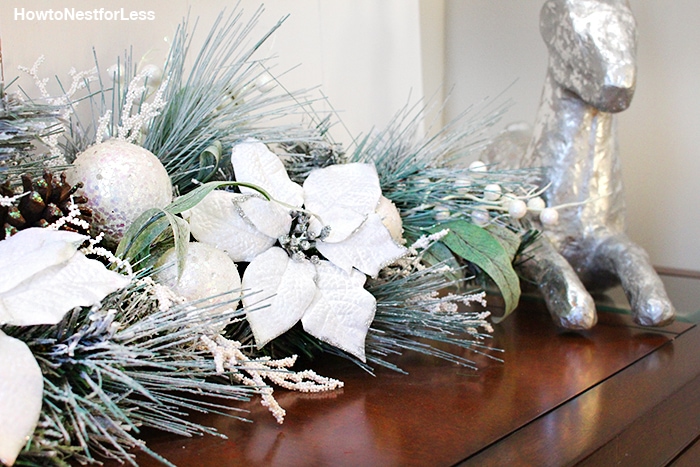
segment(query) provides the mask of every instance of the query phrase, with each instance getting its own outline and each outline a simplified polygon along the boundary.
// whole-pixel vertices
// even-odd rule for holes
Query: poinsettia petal
[[[11,237],[0,242],[0,293],[4,292],[13,288],[23,281],[42,270],[70,259],[87,237],[74,232],[66,231],[60,231],[42,228],[30,228],[21,231]]]
[[[43,378],[40,368],[26,343],[0,332],[0,464],[11,466],[33,433],[39,419],[43,400]]]
[[[316,243],[317,250],[327,259],[348,273],[353,267],[374,278],[381,269],[406,254],[406,248],[399,245],[394,242],[388,230],[383,224],[380,216],[376,214],[370,214],[366,221],[356,233],[341,243],[329,243],[322,241]]]
[[[330,226],[330,234],[323,240],[328,243],[337,243],[343,241],[353,234],[360,228],[367,218],[367,215],[363,215],[352,211],[339,209],[326,211],[323,215],[319,215],[320,219],[316,217],[311,217],[309,225],[309,231],[319,235],[322,229],[326,226]],[[310,211],[317,215],[316,211]]]
[[[303,200],[303,191],[302,187],[291,181],[281,160],[276,154],[269,150],[265,144],[254,140],[248,140],[235,145],[232,150],[231,161],[235,175],[237,181],[250,183],[258,186],[265,190],[275,199],[296,207],[301,207]],[[241,193],[251,193],[256,192],[249,188],[241,187]]]
[[[283,235],[289,233],[292,223],[292,219],[288,209],[283,207],[277,203],[254,197],[252,197],[240,204],[240,206],[244,214],[261,233],[273,238],[278,238]]]
[[[314,278],[316,273],[313,265],[308,261],[292,261],[282,248],[273,247],[255,258],[247,267],[242,278],[242,284],[244,291],[243,304],[247,309],[247,318],[258,346],[261,347],[288,330],[298,322],[313,299],[316,289]],[[260,292],[252,294],[248,292]]]
[[[130,279],[123,275],[109,270],[99,261],[86,258],[81,252],[76,252],[71,259],[64,263],[52,266],[34,275],[9,291],[0,294],[0,324],[7,324],[19,326],[54,324],[58,323],[68,311],[78,306],[90,306],[97,303],[109,294],[129,285]]]
[[[227,252],[233,261],[250,261],[275,243],[276,238],[266,235],[255,227],[256,226],[245,217],[241,216],[242,209],[238,205],[245,200],[251,201],[248,196],[224,191],[217,190],[210,193],[194,207],[187,212],[192,234],[198,241],[205,243]]]
[[[307,210],[321,217],[324,224],[331,227],[330,234],[324,241],[331,243],[342,241],[355,232],[361,225],[369,214],[374,212],[379,202],[381,191],[376,170],[373,164],[353,163],[330,166],[312,171],[308,176],[304,183],[305,206]]]
[[[365,341],[368,330],[374,318],[376,307],[376,299],[363,287],[366,279],[365,275],[355,270],[348,273],[328,262],[322,261],[316,266],[317,272],[317,284],[318,290],[313,301],[306,311],[301,319],[305,331],[321,340],[330,344],[355,356],[362,361],[366,361],[365,352]]]

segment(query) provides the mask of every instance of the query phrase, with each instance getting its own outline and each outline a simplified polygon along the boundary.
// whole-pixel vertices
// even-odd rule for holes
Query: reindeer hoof
[[[594,302],[590,295],[584,290],[580,291],[570,290],[567,299],[566,303],[560,303],[556,311],[550,308],[556,323],[563,328],[573,330],[582,330],[591,329],[597,322],[597,316]]]
[[[664,297],[654,297],[643,301],[639,300],[640,303],[633,305],[634,318],[637,323],[646,326],[663,326],[671,323],[675,317],[675,310],[669,299]]]
[[[547,270],[539,279],[539,288],[555,323],[563,328],[573,330],[584,330],[592,328],[597,323],[597,317],[595,304],[591,296],[567,261],[557,253],[544,249],[543,251],[551,253],[553,259],[550,263]],[[549,245],[547,242],[542,245]]]

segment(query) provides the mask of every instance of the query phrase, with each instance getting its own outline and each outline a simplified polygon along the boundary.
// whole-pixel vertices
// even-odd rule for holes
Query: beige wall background
[[[168,49],[168,43],[183,18],[189,14],[192,22],[199,21],[191,50],[197,51],[217,16],[224,10],[229,14],[238,5],[246,21],[263,5],[264,11],[255,30],[250,34],[251,42],[256,41],[282,18],[287,17],[282,26],[260,51],[261,56],[275,56],[273,72],[291,89],[318,87],[313,97],[328,96],[332,107],[338,111],[348,131],[338,130],[338,139],[349,141],[349,136],[368,131],[372,124],[383,125],[407,100],[409,95],[418,96],[423,92],[421,68],[418,0],[268,0],[217,0],[1,0],[0,5],[0,24],[6,79],[17,73],[17,65],[31,66],[39,55],[46,56],[42,69],[45,76],[57,75],[66,82],[70,66],[82,71],[94,66],[92,47],[97,50],[101,68],[105,69],[133,45],[133,56],[160,65]],[[87,11],[97,10],[153,11],[155,20],[149,21],[21,21],[21,12],[65,8]],[[319,110],[329,110],[330,106],[320,105]]]
[[[348,129],[334,128],[334,136],[343,143],[375,126],[381,128],[398,109],[422,96],[450,96],[442,117],[445,122],[468,106],[503,93],[515,103],[497,129],[515,121],[533,122],[546,67],[546,52],[538,33],[538,18],[541,0],[269,0],[253,38],[263,33],[285,15],[291,15],[261,52],[275,56],[275,74],[285,72],[282,83],[293,89],[319,86],[313,93],[326,95]],[[647,249],[655,265],[700,271],[700,220],[697,181],[700,176],[700,111],[700,52],[699,3],[694,0],[630,0],[640,28],[637,93],[630,109],[619,115],[620,147],[627,193],[629,235]],[[69,83],[68,71],[72,66],[81,71],[93,65],[92,46],[97,50],[104,69],[132,45],[134,56],[156,64],[162,61],[177,25],[186,14],[200,19],[194,49],[221,9],[232,10],[237,2],[228,0],[5,0],[0,3],[0,33],[6,81],[17,74],[17,65],[31,66],[39,55],[45,55],[42,76],[57,76]],[[154,21],[21,21],[17,14],[23,7],[26,11],[70,8],[89,10],[97,8],[154,11]],[[241,0],[239,5],[249,17],[261,4],[256,0]],[[22,86],[32,89],[30,80],[22,79]]]

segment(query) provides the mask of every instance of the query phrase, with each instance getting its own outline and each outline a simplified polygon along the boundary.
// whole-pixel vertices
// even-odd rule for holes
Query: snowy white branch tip
[[[39,73],[39,68],[44,61],[45,57],[43,55],[39,57],[31,68],[19,66],[19,70],[29,75],[33,80],[41,96],[49,105],[58,107],[62,109],[59,121],[63,130],[67,131],[69,127],[67,123],[81,100],[76,94],[80,91],[87,88],[89,83],[98,79],[97,72],[97,67],[87,70],[79,72],[73,68],[68,72],[71,79],[71,84],[66,91],[62,86],[63,94],[56,97],[52,97],[47,87],[50,78],[40,78]],[[47,159],[47,164],[51,166],[59,166],[67,164],[64,153],[59,144],[59,138],[62,134],[62,131],[53,131],[42,139],[50,150],[51,155],[55,157]]]
[[[273,397],[273,389],[265,384],[265,379],[280,387],[290,390],[309,393],[332,391],[343,387],[344,383],[335,379],[321,376],[310,370],[296,372],[289,369],[296,363],[296,355],[287,358],[276,360],[265,357],[254,359],[248,358],[241,350],[241,342],[228,340],[219,334],[212,338],[202,335],[201,342],[213,356],[217,372],[222,374],[228,372],[234,380],[246,385],[260,389],[262,397],[262,405],[267,407],[280,424],[284,421],[285,411]]]
[[[88,237],[72,232],[38,228],[29,228],[21,231],[9,238],[0,242],[0,324],[20,326],[35,325],[50,325],[58,323],[68,311],[79,306],[90,306],[97,303],[109,294],[127,286],[130,280],[127,276],[111,271],[98,261],[86,258],[78,249]]]

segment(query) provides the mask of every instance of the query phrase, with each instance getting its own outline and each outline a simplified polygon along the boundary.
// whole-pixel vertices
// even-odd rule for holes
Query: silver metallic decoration
[[[665,325],[673,320],[675,311],[645,251],[625,235],[625,211],[621,173],[617,147],[615,113],[627,109],[634,93],[636,77],[636,22],[626,0],[548,0],[541,9],[540,30],[549,50],[549,66],[533,136],[522,165],[546,167],[546,182],[551,184],[545,195],[549,206],[572,205],[559,211],[559,224],[547,228],[533,259],[524,265],[524,273],[537,282],[552,315],[563,328],[588,329],[597,322],[595,306],[588,290],[601,290],[620,283],[625,291],[636,321],[643,325]]]

